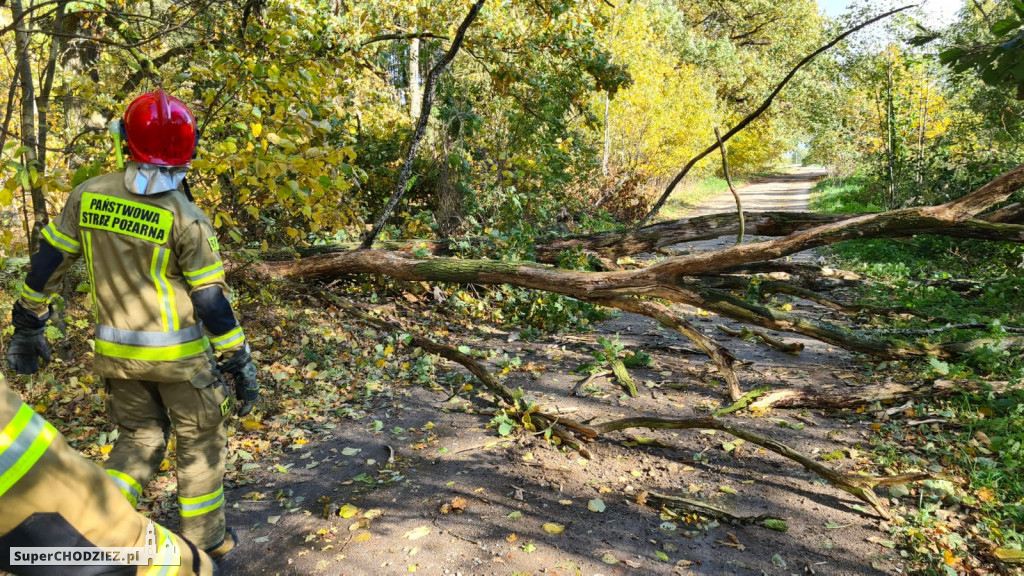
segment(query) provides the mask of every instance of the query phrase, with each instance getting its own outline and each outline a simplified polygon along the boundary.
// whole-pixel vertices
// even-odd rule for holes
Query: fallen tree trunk
[[[535,261],[555,265],[565,250],[579,250],[604,260],[608,260],[648,253],[657,253],[677,245],[738,235],[740,230],[740,219],[736,213],[720,213],[667,221],[647,226],[634,232],[606,232],[583,235],[571,235],[540,243],[535,246]],[[766,237],[781,237],[819,226],[871,215],[870,213],[824,214],[810,212],[744,211],[745,234]],[[1018,203],[979,216],[976,222],[967,222],[953,229],[921,230],[914,234],[939,234],[952,237],[996,241],[1021,242],[1023,229],[1014,225],[1024,223],[1024,204]],[[410,253],[420,248],[435,256],[451,256],[458,241],[466,241],[473,245],[484,245],[491,240],[485,237],[439,238],[375,241],[372,249]],[[353,251],[360,248],[361,243],[352,242],[300,247],[268,253],[265,257],[269,261],[286,260]]]
[[[326,279],[361,273],[379,274],[400,280],[476,284],[506,284],[555,293],[649,316],[685,334],[713,358],[729,379],[731,360],[714,344],[676,320],[665,320],[679,314],[650,301],[650,297],[700,308],[761,328],[802,334],[854,351],[891,359],[931,356],[952,357],[964,351],[955,344],[930,346],[901,341],[897,334],[883,337],[876,333],[855,331],[836,324],[751,303],[722,290],[708,287],[721,272],[755,266],[809,249],[855,238],[908,236],[917,233],[997,226],[1004,230],[1015,229],[1016,241],[1024,241],[1024,227],[1010,224],[994,224],[975,218],[979,213],[1004,200],[1024,185],[1024,165],[1004,174],[965,197],[938,206],[913,208],[854,217],[806,228],[777,239],[733,246],[712,252],[674,256],[644,268],[606,272],[592,272],[560,269],[535,263],[445,258],[421,259],[394,252],[363,250],[321,255],[300,260],[260,263],[249,268],[259,275],[297,280]],[[736,380],[730,380],[730,397],[734,400],[743,395]]]

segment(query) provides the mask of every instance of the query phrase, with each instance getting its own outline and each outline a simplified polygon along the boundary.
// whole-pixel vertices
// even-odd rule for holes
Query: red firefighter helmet
[[[124,130],[128,145],[130,159],[137,162],[167,166],[180,166],[188,164],[193,158],[197,139],[197,130],[195,118],[189,109],[181,100],[169,95],[162,88],[139,96],[129,104],[124,115]]]

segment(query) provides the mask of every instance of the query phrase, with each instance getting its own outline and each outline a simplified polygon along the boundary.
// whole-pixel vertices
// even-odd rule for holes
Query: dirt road
[[[502,438],[491,425],[490,404],[474,390],[447,400],[449,390],[412,385],[360,397],[343,410],[323,410],[312,395],[301,408],[266,418],[261,430],[239,431],[232,439],[232,453],[246,446],[246,458],[236,460],[227,485],[228,519],[244,541],[225,563],[226,574],[429,575],[771,575],[810,574],[845,576],[897,573],[901,564],[897,552],[875,543],[886,538],[877,518],[859,508],[860,502],[787,460],[714,431],[632,431],[589,444],[594,460],[582,459],[576,451],[552,449],[539,433],[516,431]],[[548,335],[534,342],[456,317],[449,318],[447,345],[468,345],[512,389],[521,389],[549,413],[564,412],[581,421],[637,416],[702,417],[726,403],[724,388],[712,363],[687,340],[644,317],[625,314],[598,324],[590,334]],[[850,357],[812,340],[800,356],[787,355],[759,344],[731,338],[716,329],[723,319],[694,312],[693,323],[734,351],[743,363],[739,371],[744,388],[796,386],[830,387],[855,385]],[[733,414],[730,421],[817,457],[828,455],[829,466],[851,473],[867,465],[854,449],[872,435],[868,422],[844,420],[823,412],[777,410],[763,415]],[[620,342],[627,351],[649,353],[654,365],[630,370],[642,393],[639,398],[628,398],[610,375],[593,378],[577,397],[568,394],[586,378],[575,371],[594,357],[599,336]],[[815,172],[802,171],[753,184],[742,191],[747,210],[803,209]],[[652,493],[664,493],[706,502],[738,516],[775,515],[785,519],[786,533],[748,525],[734,525],[661,511]],[[437,381],[447,385],[446,374],[466,371],[441,362]],[[174,526],[173,503],[159,518]],[[284,449],[258,451],[265,444],[280,444]]]
[[[795,166],[788,169],[786,173],[764,178],[755,179],[748,185],[738,189],[744,211],[807,211],[810,191],[814,184],[826,174],[819,167],[803,167]],[[709,199],[694,211],[694,215],[727,212],[734,212],[736,208],[735,200],[732,194],[726,191]]]

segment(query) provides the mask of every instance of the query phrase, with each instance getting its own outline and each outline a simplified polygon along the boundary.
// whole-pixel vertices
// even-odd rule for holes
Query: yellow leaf
[[[943,551],[943,558],[946,564],[950,565],[950,566],[954,565],[957,561],[957,559],[954,555],[952,551],[948,549]]]
[[[1024,552],[1019,550],[1004,548],[997,548],[995,552],[996,557],[1002,561],[1008,563],[1024,563]]]
[[[435,428],[435,424],[433,422],[429,422],[423,427],[427,430],[430,430]]]
[[[349,518],[353,516],[358,512],[358,508],[350,504],[346,504],[342,506],[338,513],[341,518]]]
[[[105,455],[110,453],[113,447],[114,446],[107,444],[109,445],[105,445],[100,448],[100,452]]]
[[[371,537],[371,532],[362,532],[358,534],[353,538],[353,542],[363,542],[368,541]]]
[[[415,540],[427,536],[431,532],[430,528],[425,526],[421,526],[414,529],[405,533],[403,537],[411,540]]]
[[[40,404],[36,404],[34,408],[35,412],[42,414],[43,413],[48,409],[48,405],[44,403],[38,403]]]
[[[244,429],[248,431],[253,431],[261,429],[261,423],[253,419],[245,419],[242,424]]]
[[[983,502],[992,502],[995,498],[995,492],[991,489],[987,487],[982,487],[977,492],[978,498]]]
[[[253,136],[258,138],[262,132],[263,128],[261,124],[257,123],[251,123],[251,129]]]
[[[566,526],[556,523],[551,522],[543,524],[542,529],[546,532],[553,534],[559,534],[563,532]]]
[[[159,469],[160,472],[167,471],[170,467],[170,463],[168,459],[164,459],[160,464]]]

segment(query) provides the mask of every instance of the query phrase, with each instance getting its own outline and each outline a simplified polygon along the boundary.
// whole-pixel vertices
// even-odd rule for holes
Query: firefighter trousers
[[[212,369],[201,373],[190,381],[165,383],[105,378],[108,417],[118,426],[119,435],[104,466],[129,502],[136,505],[146,486],[163,460],[172,424],[176,435],[176,472],[181,534],[204,550],[212,549],[222,543],[225,537],[225,523],[223,481],[227,451],[227,436],[226,421],[232,408],[232,398],[222,379]]]
[[[209,576],[215,573],[210,557],[190,543],[144,517],[125,501],[118,489],[99,466],[85,459],[67,445],[60,433],[8,388],[0,375],[0,511],[0,551],[0,570],[27,575],[146,575]],[[29,565],[15,562],[12,547],[98,547],[135,548],[164,550],[168,541],[174,554],[147,566],[107,565],[103,566]]]

